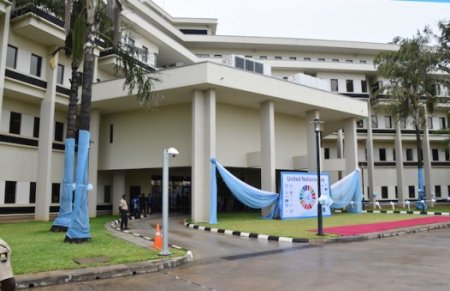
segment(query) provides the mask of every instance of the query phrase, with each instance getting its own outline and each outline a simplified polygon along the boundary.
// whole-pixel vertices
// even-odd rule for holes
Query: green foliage
[[[28,222],[0,224],[0,231],[2,239],[8,242],[12,249],[12,264],[15,275],[46,271],[77,268],[126,263],[141,261],[160,259],[159,251],[147,249],[117,238],[111,235],[104,225],[116,218],[111,216],[107,216],[91,219],[91,229],[92,241],[84,244],[74,244],[64,243],[65,233],[57,233],[49,231],[52,222]],[[106,263],[93,263],[80,265],[74,262],[74,259],[94,257],[98,257],[103,256],[109,257],[110,261]],[[173,257],[184,255],[184,251],[173,249]]]
[[[15,9],[19,9],[32,6],[33,7],[39,7],[55,15],[60,18],[64,19],[64,1],[62,0],[15,0],[11,1],[15,4]]]

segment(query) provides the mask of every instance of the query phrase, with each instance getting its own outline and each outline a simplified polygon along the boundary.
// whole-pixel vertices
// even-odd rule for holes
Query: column
[[[345,161],[346,167],[346,174],[353,172],[358,166],[358,152],[357,139],[356,122],[354,118],[349,119],[345,120],[344,127],[345,140],[344,155],[346,162]]]
[[[366,144],[367,158],[368,180],[368,198],[370,202],[372,202],[374,207],[375,207],[374,186],[374,176],[375,172],[374,163],[373,140],[372,123],[371,115],[372,113],[369,99],[368,102],[368,109],[369,115],[367,121],[367,139]]]
[[[191,184],[192,194],[192,211],[191,216],[194,221],[199,222],[205,222],[209,220],[210,194],[210,176],[211,158],[215,158],[216,152],[216,94],[214,89],[204,91],[200,90],[194,90],[192,102],[192,180]]]
[[[5,76],[6,59],[7,53],[7,48],[9,36],[10,24],[10,19],[11,5],[6,10],[5,14],[0,17],[0,124],[2,119],[1,117],[2,111],[4,90]]]
[[[276,175],[275,154],[275,122],[274,105],[273,101],[269,101],[261,103],[260,117],[261,125],[261,189],[267,191],[272,192],[276,192],[276,180],[275,173]],[[272,209],[272,207],[267,207],[262,210],[262,216],[266,216]]]
[[[404,184],[403,156],[402,137],[400,122],[398,120],[396,123],[396,137],[395,142],[396,162],[397,184],[398,203],[403,207],[405,207]]]
[[[314,110],[306,112],[307,141],[307,145],[308,165],[308,172],[316,172],[317,170],[316,146],[316,140],[314,126],[314,119],[320,119],[320,115],[318,110]],[[320,160],[320,168],[323,169],[322,162],[323,164],[322,157]],[[319,150],[321,146],[319,143]]]
[[[120,200],[121,200],[123,194],[127,195],[127,201],[130,201],[130,197],[129,193],[126,192],[125,175],[125,171],[114,171],[113,175],[112,190],[112,211],[113,215],[119,215],[119,208],[118,210]]]
[[[52,184],[52,149],[54,137],[54,118],[55,110],[56,82],[57,70],[52,70],[47,62],[46,72],[47,88],[45,96],[41,102],[40,111],[39,141],[37,163],[37,175],[36,196],[35,219],[47,221],[49,220],[49,207],[51,202]],[[55,56],[55,63],[58,63],[58,52]],[[54,48],[48,50],[48,55],[50,55]]]
[[[431,180],[431,150],[429,136],[429,132],[428,125],[426,125],[424,130],[423,133],[423,139],[422,144],[423,152],[424,180],[425,178],[424,184],[426,188],[425,191],[425,198],[429,207],[431,206],[431,193],[434,193],[434,185],[432,185]],[[428,120],[428,114],[426,108],[424,108],[425,113],[424,120]]]
[[[336,147],[337,149],[337,158],[339,159],[343,159],[344,157],[344,151],[343,153],[344,145],[344,140],[343,133],[342,129],[339,129],[337,135]],[[338,180],[342,179],[343,175],[343,173],[342,171],[338,171]]]
[[[97,186],[98,172],[98,161],[99,139],[100,113],[98,110],[91,110],[90,119],[90,137],[91,141],[89,151],[89,175],[88,182],[93,186],[92,190],[88,192],[89,217],[96,217],[97,211],[97,198],[98,190]]]

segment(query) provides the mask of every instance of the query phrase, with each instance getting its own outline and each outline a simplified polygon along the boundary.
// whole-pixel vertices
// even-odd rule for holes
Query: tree
[[[436,72],[438,61],[438,55],[435,48],[430,45],[431,32],[426,28],[422,33],[419,32],[411,38],[402,38],[398,37],[393,40],[400,48],[396,51],[378,53],[375,59],[375,64],[378,65],[378,72],[390,82],[379,90],[387,95],[388,109],[396,121],[401,121],[405,122],[409,117],[415,129],[416,144],[418,155],[418,181],[419,201],[425,201],[424,185],[423,180],[423,161],[421,132],[427,130],[426,123],[426,112],[432,112],[436,101],[435,94],[435,86],[436,78],[433,73]],[[426,210],[426,203],[417,203],[417,208],[421,210]],[[377,102],[380,96],[373,96],[372,101]]]
[[[440,70],[447,73],[447,77],[440,82],[447,87],[447,94],[450,94],[450,81],[448,75],[450,72],[450,20],[442,21],[439,23],[440,35],[437,36],[440,60],[439,65]],[[450,126],[447,121],[446,128],[440,130],[440,134],[442,134],[446,136],[444,143],[446,151],[450,151]],[[450,121],[450,110],[447,113],[447,120]]]

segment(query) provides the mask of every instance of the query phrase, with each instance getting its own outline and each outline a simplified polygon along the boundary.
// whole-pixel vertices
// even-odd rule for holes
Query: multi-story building
[[[174,18],[151,1],[128,0],[124,5],[122,19],[134,36],[127,41],[148,51],[148,57],[140,61],[156,69],[160,82],[156,82],[154,89],[164,99],[152,110],[145,111],[123,85],[123,79],[116,71],[117,57],[100,44],[96,49],[97,56],[92,99],[90,164],[89,179],[95,188],[89,193],[89,214],[94,217],[98,213],[116,212],[119,199],[124,192],[130,196],[152,193],[157,209],[161,195],[162,150],[173,145],[182,153],[170,162],[170,208],[177,209],[176,203],[183,203],[183,209],[191,210],[192,219],[207,221],[209,210],[209,176],[210,158],[216,158],[242,180],[265,190],[277,191],[278,171],[289,170],[315,171],[316,167],[316,144],[312,121],[318,118],[323,122],[322,155],[322,169],[329,173],[332,183],[358,166],[362,168],[362,179],[365,198],[369,199],[374,192],[381,194],[376,199],[387,200],[417,199],[417,156],[414,133],[408,123],[396,126],[392,117],[382,111],[382,106],[370,112],[369,99],[372,87],[384,80],[378,76],[373,60],[377,52],[397,50],[396,45],[345,41],[216,35],[217,20],[213,19]],[[49,66],[50,53],[64,44],[63,20],[38,7],[16,9],[6,0],[0,1],[0,217],[11,215],[47,220],[57,212],[62,175],[70,72],[70,61],[61,52],[55,56],[57,67]],[[436,130],[447,127],[447,105],[440,105],[429,119],[429,131],[425,132],[426,180],[427,193],[434,193],[437,200],[449,197],[450,155],[443,150],[442,137],[434,134]],[[225,188],[219,184],[219,209],[234,208]],[[440,94],[447,97],[449,89],[439,85]]]

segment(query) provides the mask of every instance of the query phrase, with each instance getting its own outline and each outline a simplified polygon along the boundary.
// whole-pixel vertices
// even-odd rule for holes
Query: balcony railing
[[[45,8],[46,7],[36,6],[31,4],[26,6],[16,9],[12,12],[11,17],[12,19],[30,13],[34,14],[58,26],[63,27],[64,27],[64,21],[51,12],[50,10]]]

